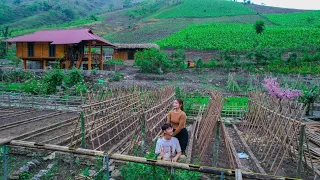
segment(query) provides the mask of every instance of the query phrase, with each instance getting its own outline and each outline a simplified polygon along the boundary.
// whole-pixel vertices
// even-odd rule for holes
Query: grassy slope
[[[242,5],[242,4],[231,1],[219,0],[185,0],[185,1],[177,6],[173,7],[162,13],[157,16],[159,18],[171,18],[186,17],[190,18],[191,17],[195,18],[198,17],[210,17],[229,16],[238,15],[251,14],[255,14],[257,13],[253,10]]]
[[[251,49],[257,46],[264,49],[267,48],[289,48],[307,46],[316,46],[320,44],[320,36],[318,28],[286,28],[271,26],[267,27],[263,34],[257,35],[252,25],[236,24],[203,24],[201,25],[196,25],[190,26],[177,33],[157,42],[162,48],[174,48],[193,49],[202,50],[215,49],[222,50],[226,49],[233,50],[242,50]]]
[[[320,27],[320,10],[316,11],[302,12],[300,12],[288,14],[277,14],[263,15],[266,17],[271,21],[276,24],[281,26],[292,27]]]

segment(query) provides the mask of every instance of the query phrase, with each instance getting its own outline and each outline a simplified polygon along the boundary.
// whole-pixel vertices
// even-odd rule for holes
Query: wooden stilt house
[[[26,70],[27,66],[27,61],[40,61],[44,70],[47,66],[47,62],[54,61],[60,61],[60,67],[68,69],[75,66],[79,69],[82,65],[84,69],[92,70],[92,63],[99,64],[100,70],[103,70],[104,55],[103,54],[103,48],[112,48],[115,46],[113,44],[96,35],[89,29],[71,29],[67,30],[49,30],[39,31],[32,34],[17,37],[10,39],[5,40],[6,42],[11,43],[16,43],[16,56],[23,60],[23,65]],[[100,54],[98,53],[92,54],[92,47],[100,47]],[[87,65],[87,67],[83,66]]]

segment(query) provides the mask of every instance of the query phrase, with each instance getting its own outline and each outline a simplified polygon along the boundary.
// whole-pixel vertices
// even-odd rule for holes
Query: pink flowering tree
[[[287,89],[281,88],[279,83],[277,82],[275,78],[265,78],[263,81],[263,87],[267,89],[269,95],[277,98],[280,100],[285,99],[289,99],[289,100],[298,98],[301,96],[303,96],[303,92],[299,90],[295,89]]]

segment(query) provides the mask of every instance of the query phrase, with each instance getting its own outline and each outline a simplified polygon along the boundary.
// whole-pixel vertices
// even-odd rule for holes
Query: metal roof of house
[[[80,41],[85,41],[92,40],[99,41],[104,43],[104,45],[113,46],[115,46],[113,44],[106,40],[94,34],[93,33],[91,29],[69,29],[65,30],[44,30],[35,32],[35,33],[17,37],[5,40],[7,42],[51,42],[51,44],[74,44],[82,42]]]

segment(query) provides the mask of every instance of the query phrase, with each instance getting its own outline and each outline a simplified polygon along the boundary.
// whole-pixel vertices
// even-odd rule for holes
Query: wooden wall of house
[[[128,55],[127,51],[123,50],[114,50],[113,55],[113,59],[122,60],[127,60],[128,59]]]
[[[49,58],[49,43],[47,42],[35,42],[34,47],[34,57],[31,58]],[[19,42],[17,43],[16,44],[16,53],[17,57],[22,58],[29,58],[28,55],[28,43],[26,42]],[[56,45],[56,54],[55,58],[62,58],[64,55],[65,49],[65,45]]]

